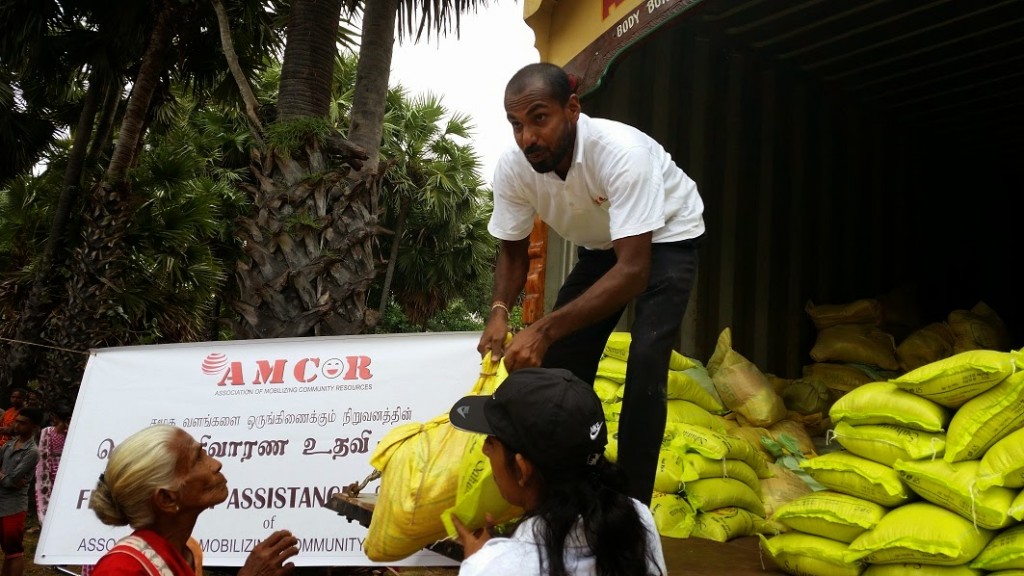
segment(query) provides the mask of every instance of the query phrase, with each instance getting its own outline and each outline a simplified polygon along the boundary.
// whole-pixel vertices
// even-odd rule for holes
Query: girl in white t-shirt
[[[604,458],[607,433],[602,406],[592,387],[563,369],[529,368],[513,371],[492,396],[469,396],[459,401],[450,411],[451,424],[461,429],[488,435],[483,448],[490,461],[495,481],[504,499],[527,512],[509,538],[491,537],[488,528],[471,531],[454,518],[465,553],[459,576],[487,575],[592,576],[663,576],[667,574],[660,539],[648,507],[624,494],[625,477],[619,468]]]

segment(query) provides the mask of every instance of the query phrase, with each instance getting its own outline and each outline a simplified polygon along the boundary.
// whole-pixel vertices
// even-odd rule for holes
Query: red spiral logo
[[[228,362],[226,356],[221,353],[210,353],[204,360],[202,364],[202,370],[204,374],[211,375],[215,375],[221,373],[226,367]]]

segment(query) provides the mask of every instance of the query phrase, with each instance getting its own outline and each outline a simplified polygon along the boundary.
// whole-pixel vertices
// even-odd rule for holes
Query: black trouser
[[[623,402],[618,431],[618,464],[624,469],[629,481],[629,495],[648,505],[651,501],[657,464],[667,416],[666,389],[670,357],[696,276],[698,258],[697,239],[670,243],[652,244],[649,286],[635,299],[635,318],[631,328],[631,341]],[[566,368],[588,383],[592,383],[609,336],[617,324],[624,309],[620,309],[611,315],[573,333],[550,346],[543,362],[543,366]],[[613,250],[590,250],[579,248],[577,262],[559,291],[555,309],[565,305],[584,292],[616,264],[616,256]]]

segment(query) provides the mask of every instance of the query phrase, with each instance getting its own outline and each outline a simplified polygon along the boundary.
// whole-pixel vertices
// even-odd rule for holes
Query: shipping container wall
[[[1006,185],[997,170],[962,169],[964,164],[985,163],[985,154],[969,162],[953,142],[930,142],[930,134],[906,126],[900,118],[879,114],[808,76],[728,44],[724,39],[681,24],[659,32],[618,60],[597,89],[583,97],[584,113],[630,123],[657,138],[697,183],[705,203],[707,232],[702,245],[698,282],[680,337],[679,350],[706,362],[723,328],[731,328],[734,348],[765,371],[785,377],[799,377],[817,333],[804,307],[808,304],[841,304],[864,298],[880,298],[885,305],[896,341],[923,323],[943,320],[951,308],[971,306],[983,298],[1006,318],[1017,318],[1016,292],[985,290],[1002,284],[1010,271],[991,271],[981,283],[968,268],[984,249],[1007,249],[1008,233],[968,219],[997,219],[1000,227],[1011,223],[989,200],[966,209],[976,194],[999,197]],[[549,240],[548,310],[574,253],[562,240]]]

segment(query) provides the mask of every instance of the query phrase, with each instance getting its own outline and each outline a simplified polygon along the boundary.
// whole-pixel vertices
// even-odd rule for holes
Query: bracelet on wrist
[[[500,308],[505,311],[506,317],[510,315],[509,309],[505,303],[499,301],[493,303],[490,309],[492,313],[496,309]]]

